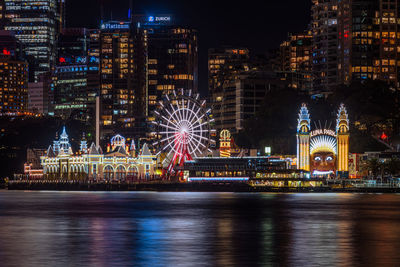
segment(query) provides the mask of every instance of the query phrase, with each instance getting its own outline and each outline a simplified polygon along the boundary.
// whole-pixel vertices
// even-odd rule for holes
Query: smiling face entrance
[[[310,151],[310,167],[311,175],[316,176],[328,176],[336,173],[336,160],[337,142],[335,136],[329,135],[321,134],[323,135],[316,135],[311,138]]]
[[[319,151],[321,152],[316,152],[311,155],[311,171],[312,175],[319,176],[326,176],[335,173],[336,169],[335,167],[336,165],[336,158],[333,152],[327,151]]]

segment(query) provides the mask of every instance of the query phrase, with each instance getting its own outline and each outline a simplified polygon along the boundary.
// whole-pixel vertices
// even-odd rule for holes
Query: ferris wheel
[[[166,160],[170,160],[167,170],[171,171],[175,165],[183,165],[184,161],[189,160],[202,154],[207,150],[211,152],[210,147],[216,142],[211,138],[215,130],[211,129],[211,123],[215,120],[211,118],[211,109],[206,109],[206,100],[201,101],[198,94],[193,95],[191,90],[187,91],[181,90],[177,93],[175,90],[169,95],[164,95],[155,112],[155,121],[151,122],[155,125],[155,132],[156,140],[152,145],[158,149],[158,154],[163,152],[167,154]]]

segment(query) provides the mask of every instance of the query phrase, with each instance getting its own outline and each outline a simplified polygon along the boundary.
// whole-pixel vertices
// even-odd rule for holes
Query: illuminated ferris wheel
[[[180,90],[177,94],[175,90],[171,95],[164,95],[155,112],[155,120],[153,123],[156,129],[155,134],[157,139],[152,145],[158,149],[158,154],[163,152],[167,154],[166,160],[169,160],[168,171],[172,170],[174,166],[178,165],[182,166],[185,160],[190,160],[194,157],[198,156],[208,150],[211,152],[210,147],[215,141],[210,136],[216,131],[210,128],[213,121],[211,117],[211,110],[206,108],[206,100],[200,101],[198,94],[193,95],[191,91]]]

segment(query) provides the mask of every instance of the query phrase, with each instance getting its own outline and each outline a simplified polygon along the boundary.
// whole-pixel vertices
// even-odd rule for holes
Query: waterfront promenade
[[[157,182],[125,183],[98,183],[79,181],[27,181],[22,180],[18,181],[10,181],[7,185],[7,190],[45,190],[68,191],[148,191],[171,192],[289,192],[343,192],[366,193],[400,193],[400,187],[392,184],[378,184],[373,186],[361,183],[356,184],[352,184],[348,181],[342,181],[342,183],[327,183],[326,185],[318,187],[287,187],[255,186],[245,183],[197,183],[193,182],[189,183],[169,182],[171,181]]]

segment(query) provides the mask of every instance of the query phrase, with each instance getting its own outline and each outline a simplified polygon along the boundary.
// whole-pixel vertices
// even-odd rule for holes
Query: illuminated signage
[[[155,21],[169,21],[172,19],[169,17],[157,17],[156,16]]]
[[[331,136],[336,137],[336,133],[332,130],[328,129],[318,129],[311,132],[311,137],[313,137],[319,135],[327,135]]]
[[[159,17],[149,16],[148,18],[148,22],[169,22],[171,21],[171,17],[169,16],[165,16]]]
[[[101,25],[101,29],[129,29],[130,27],[129,23],[125,22],[121,22],[117,23],[106,23]]]

